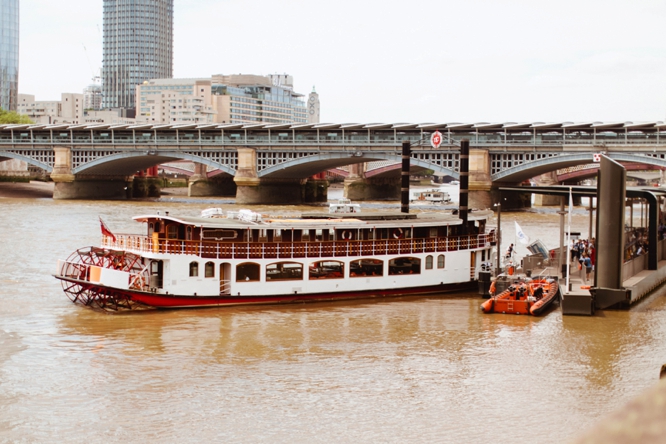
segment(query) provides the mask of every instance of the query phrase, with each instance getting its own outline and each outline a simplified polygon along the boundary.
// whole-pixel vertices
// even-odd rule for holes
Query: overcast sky
[[[254,74],[285,73],[293,74],[296,92],[309,93],[314,85],[320,96],[323,122],[417,122],[632,121],[664,120],[666,116],[666,2],[662,0],[398,0],[379,1],[353,0],[320,1],[290,0],[175,0],[174,35],[174,77],[208,77],[213,74],[250,73]],[[19,93],[35,94],[38,100],[59,99],[61,92],[81,92],[102,65],[102,0],[21,0]]]

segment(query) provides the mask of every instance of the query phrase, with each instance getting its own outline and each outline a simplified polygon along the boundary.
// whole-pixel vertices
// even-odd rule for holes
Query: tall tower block
[[[173,0],[103,0],[103,67],[102,71],[103,87],[103,108],[124,108],[133,109],[141,105],[135,103],[135,86],[149,79],[162,78],[173,78]]]
[[[19,0],[0,0],[0,107],[4,110],[17,111],[18,80],[19,56]]]

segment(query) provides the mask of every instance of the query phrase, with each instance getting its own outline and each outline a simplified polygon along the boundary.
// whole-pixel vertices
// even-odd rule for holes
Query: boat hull
[[[398,297],[456,292],[473,291],[478,284],[474,282],[469,282],[407,288],[391,289],[382,289],[363,291],[326,292],[311,294],[282,294],[267,296],[255,296],[251,295],[237,296],[228,295],[208,296],[164,294],[134,290],[117,289],[96,284],[86,281],[56,276],[66,286],[76,286],[83,297],[71,299],[77,304],[109,310],[113,310],[136,307],[165,309],[176,308],[192,308],[272,304],[290,304],[316,302],[371,299],[376,298]]]

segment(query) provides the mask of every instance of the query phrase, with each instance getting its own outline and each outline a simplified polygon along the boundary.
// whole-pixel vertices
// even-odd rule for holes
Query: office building
[[[102,88],[101,84],[97,83],[93,83],[83,89],[84,110],[102,110]]]
[[[237,75],[214,75],[210,78],[202,79],[152,79],[137,87],[136,123],[299,123],[308,123],[308,112],[303,94],[296,93],[293,89],[293,77],[285,74],[264,76],[239,74]]]
[[[61,101],[36,101],[34,95],[26,94],[18,94],[18,102],[17,109],[18,113],[26,115],[37,124],[55,124],[59,123],[76,124],[83,123],[84,110],[83,101],[83,94],[69,93],[61,93]]]
[[[172,78],[173,52],[173,0],[103,0],[103,66],[102,70],[103,90],[103,108],[134,108],[136,86],[152,78]]]
[[[5,110],[16,111],[17,106],[19,55],[19,0],[0,0],[0,108]]]

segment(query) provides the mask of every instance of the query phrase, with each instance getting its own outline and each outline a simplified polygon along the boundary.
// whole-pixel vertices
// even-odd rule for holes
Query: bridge
[[[327,181],[313,178],[323,171],[346,167],[345,192],[352,199],[394,197],[399,194],[399,178],[386,163],[400,163],[403,140],[412,144],[412,167],[429,169],[455,178],[459,177],[459,140],[470,139],[470,204],[479,207],[491,206],[496,187],[514,185],[537,176],[546,184],[557,182],[555,171],[592,163],[594,153],[602,153],[619,162],[648,165],[655,169],[666,168],[666,124],[662,122],[642,122],[538,123],[312,124],[90,125],[0,125],[0,160],[17,159],[44,170],[56,182],[54,198],[122,198],[129,180],[150,167],[178,160],[189,160],[197,165],[190,186],[190,195],[235,195],[240,203],[294,203],[325,198]],[[430,135],[439,130],[446,141],[436,149],[430,145]],[[362,166],[374,162],[384,162],[384,170],[376,176]]]

